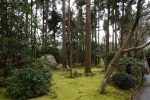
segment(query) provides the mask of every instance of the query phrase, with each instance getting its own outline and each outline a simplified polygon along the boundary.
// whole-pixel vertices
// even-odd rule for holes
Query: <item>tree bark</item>
[[[107,9],[108,13],[107,20],[107,24],[106,37],[106,47],[105,51],[106,49],[105,56],[105,71],[107,71],[108,65],[109,62],[108,62],[109,48],[109,27],[110,13],[110,7],[109,0],[107,2]]]
[[[43,40],[42,38],[43,42],[42,40],[44,48],[47,49],[47,39],[48,41],[47,37],[48,31],[47,32],[48,22],[48,5],[49,1],[47,0],[43,0]]]
[[[48,2],[49,4],[48,0],[44,0],[44,26],[45,38],[44,36],[45,40],[45,46],[47,50],[47,43],[48,37],[48,33],[47,28],[48,30],[47,26],[48,28]]]
[[[33,42],[34,46],[34,53],[33,57],[36,58],[36,52],[37,54],[36,50],[36,46],[37,42],[36,39],[37,41],[36,34],[37,30],[36,32],[37,28],[38,24],[37,26],[38,22],[37,21],[33,22],[35,23],[34,30],[34,44]],[[37,4],[37,0],[35,3],[36,6],[35,19],[37,19],[37,11],[38,7]]]
[[[62,24],[63,28],[62,32],[63,30],[62,35],[63,40],[62,47],[62,64],[63,68],[66,68],[67,66],[67,61],[66,48],[66,18],[65,5],[65,0],[62,0],[62,14],[63,12],[62,20]]]
[[[124,5],[125,7],[124,3],[125,4],[124,0],[122,0],[122,15],[121,24],[121,28],[120,41],[120,48],[122,46],[124,38]]]
[[[117,51],[117,30],[116,21],[115,24],[115,51]]]
[[[112,29],[113,27],[112,38],[112,51],[114,51],[114,42],[115,44],[114,40],[115,32],[114,28],[114,24],[113,22]]]
[[[141,4],[142,0],[138,0],[137,7],[136,19],[135,20],[130,30],[126,40],[124,42],[119,50],[116,54],[115,56],[110,63],[108,67],[108,69],[106,73],[105,72],[104,80],[101,85],[99,91],[99,93],[104,93],[105,89],[105,88],[112,73],[116,62],[118,61],[121,56],[123,51],[127,45],[129,41],[135,30],[140,18],[141,6]]]
[[[70,23],[70,0],[68,0],[68,28],[69,42],[69,61],[70,73],[70,77],[74,77],[72,75],[72,44],[71,37],[71,33],[70,26],[71,28]]]
[[[91,0],[86,0],[86,27],[85,42],[85,75],[88,75],[92,73],[91,70],[91,13],[90,4]]]
[[[31,44],[32,54],[31,52],[32,56],[31,55],[32,59],[34,58],[33,55],[34,55],[34,51],[33,38],[33,30],[32,32],[33,27],[32,22],[33,18],[32,14],[33,16],[33,0],[31,0],[31,31],[30,29],[31,35]]]
[[[97,43],[98,45],[97,40],[97,9],[96,0],[94,0],[94,16],[95,14],[94,18],[95,16],[94,21],[94,27],[95,39],[95,43],[96,45],[94,49],[98,48],[97,47]],[[95,54],[94,61],[94,65],[98,64],[97,63],[97,56]]]
[[[142,45],[137,47],[133,47],[131,48],[125,49],[122,51],[123,53],[132,51],[137,50],[135,51],[145,48],[143,47],[147,47],[150,43],[150,41]]]

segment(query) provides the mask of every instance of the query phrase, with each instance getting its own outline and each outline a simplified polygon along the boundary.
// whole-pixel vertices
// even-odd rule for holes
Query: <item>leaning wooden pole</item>
[[[105,88],[107,85],[109,79],[114,69],[115,64],[119,59],[121,56],[123,51],[127,45],[129,41],[135,30],[140,18],[141,6],[141,2],[144,0],[138,0],[137,7],[137,11],[135,20],[130,30],[126,40],[124,42],[119,50],[116,54],[112,61],[110,63],[108,67],[108,69],[106,73],[105,72],[104,80],[100,86],[99,91],[99,93],[104,93],[105,89]]]

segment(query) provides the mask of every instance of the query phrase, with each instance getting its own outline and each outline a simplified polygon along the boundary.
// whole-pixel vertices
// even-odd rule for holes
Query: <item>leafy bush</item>
[[[114,57],[116,53],[116,51],[111,51],[108,56],[108,58],[109,64],[111,61]]]
[[[145,76],[143,75],[148,73],[146,67],[145,69],[145,65],[137,60],[137,59],[132,58],[128,57],[123,57],[125,58],[120,58],[116,65],[116,68],[118,72],[124,72],[129,74],[135,77],[137,80],[144,77]]]
[[[9,95],[18,100],[25,100],[29,98],[35,97],[46,94],[49,92],[51,79],[50,68],[45,62],[40,60],[37,60],[27,66],[23,69],[14,70],[12,74],[6,81],[6,89]]]
[[[126,73],[116,73],[118,74],[114,74],[112,77],[112,80],[114,84],[118,86],[119,88],[127,90],[127,89],[134,88],[134,87],[136,84],[137,83],[134,77]]]
[[[42,50],[41,49],[41,54],[49,54],[53,55],[56,59],[57,62],[61,62],[59,61],[60,57],[60,51],[57,46],[50,46],[46,48],[41,48]]]
[[[143,60],[144,58],[144,56],[143,51],[137,51],[137,53],[133,56],[139,60]]]
[[[150,46],[149,46],[145,48],[144,51],[148,57],[149,55],[150,57]]]
[[[120,58],[116,65],[118,71],[121,72],[125,72],[129,74],[131,74],[131,69],[133,68],[130,68],[136,64],[136,60],[132,58],[128,57],[123,57],[125,58]]]
[[[110,51],[108,55],[107,54],[108,58],[108,62],[110,63],[114,57],[116,53],[116,51]],[[104,52],[100,55],[102,55],[102,58],[105,62],[106,56],[106,54]]]

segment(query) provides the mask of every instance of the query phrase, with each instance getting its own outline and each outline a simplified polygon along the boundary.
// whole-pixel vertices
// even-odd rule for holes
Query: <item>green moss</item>
[[[104,72],[101,71],[101,69],[95,68],[93,68],[92,71],[94,72],[94,76],[92,77],[83,76],[83,75],[79,77],[73,78],[67,78],[66,76],[70,75],[69,74],[69,72],[54,72],[53,75],[54,80],[53,91],[54,89],[57,95],[57,98],[53,99],[52,100],[99,100],[99,99],[104,100],[126,100],[129,96],[130,92],[128,91],[124,91],[116,88],[110,85],[107,88],[106,93],[102,95],[97,93],[97,91],[101,82],[102,81]],[[38,98],[34,99],[34,100],[51,100],[50,98],[48,99],[47,98],[47,96],[45,96]],[[84,69],[79,68],[75,69],[74,69],[81,73],[85,72],[82,70]]]
[[[70,78],[66,77],[69,76],[69,72],[63,71],[54,71],[53,74],[53,82],[52,91],[47,95],[40,97],[32,99],[33,100],[125,100],[129,97],[130,93],[130,91],[124,91],[116,88],[111,85],[108,86],[105,94],[98,94],[97,91],[102,80],[104,75],[104,72],[102,72],[102,69],[97,68],[93,68],[92,70],[94,74],[94,76],[90,77],[82,75],[82,76],[74,78]],[[76,70],[81,73],[84,73],[83,68],[77,68],[73,70]],[[8,100],[6,99],[1,99],[1,95],[0,97],[0,100]]]
[[[11,100],[6,94],[6,90],[4,88],[0,88],[0,100]]]

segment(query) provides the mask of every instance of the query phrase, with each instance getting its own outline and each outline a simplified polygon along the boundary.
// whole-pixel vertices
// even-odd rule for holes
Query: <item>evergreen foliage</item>
[[[126,89],[134,88],[134,87],[136,84],[137,83],[135,78],[133,76],[126,73],[116,73],[118,74],[114,74],[112,77],[112,80],[116,86],[117,85],[119,88],[123,89],[128,90]]]
[[[50,89],[51,77],[50,65],[48,65],[45,61],[41,60],[37,60],[28,65],[24,67],[26,68],[21,69],[17,69],[13,71],[11,76],[6,80],[6,88],[9,95],[14,98],[18,100],[26,100],[26,99],[35,97],[43,95],[48,93]]]

